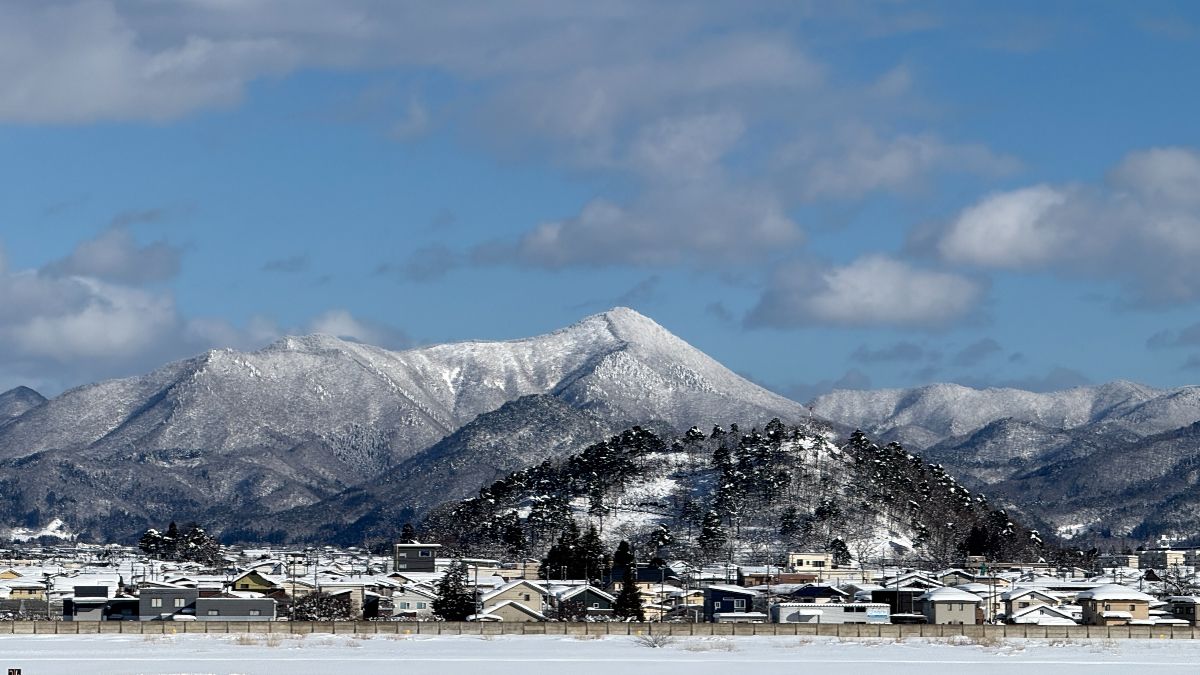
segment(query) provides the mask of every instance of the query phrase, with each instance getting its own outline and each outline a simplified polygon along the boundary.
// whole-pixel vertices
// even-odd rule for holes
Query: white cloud
[[[412,341],[404,332],[387,325],[353,316],[349,311],[342,309],[328,311],[316,317],[308,324],[306,332],[325,334],[344,339],[387,348],[397,349],[411,346]]]
[[[771,193],[753,188],[734,187],[720,181],[703,181],[645,195],[627,207],[602,199],[592,201],[574,218],[540,224],[524,235],[514,248],[503,247],[498,251],[483,249],[477,258],[505,261],[510,260],[547,268],[616,264],[646,266],[701,264],[711,260],[750,261],[767,251],[798,244],[803,234]]]
[[[401,330],[338,310],[329,310],[301,326],[286,331],[268,317],[255,316],[240,327],[222,318],[182,316],[171,294],[162,290],[149,290],[132,284],[143,279],[116,281],[77,274],[67,276],[65,261],[54,263],[56,270],[10,270],[0,248],[0,381],[8,383],[29,382],[48,393],[96,379],[140,373],[172,361],[215,347],[257,349],[285,334],[320,332],[391,348],[407,347],[411,342]],[[111,260],[106,256],[80,258],[77,254],[94,242],[86,242],[66,259],[78,268],[84,259],[111,277],[113,268],[95,261]]]
[[[1048,269],[1057,273],[1121,281],[1132,301],[1152,304],[1190,302],[1200,299],[1200,268],[1194,263],[1200,247],[1200,152],[1186,148],[1161,148],[1131,153],[1112,169],[1104,185],[1040,185],[992,195],[966,209],[934,235],[934,249],[947,262],[1001,269]]]
[[[118,226],[105,231],[93,239],[80,243],[70,255],[45,267],[42,271],[57,276],[82,276],[110,281],[135,284],[170,279],[178,273],[180,262],[180,250],[162,241],[155,242],[142,246],[137,243],[128,227]]]
[[[48,294],[61,294],[78,298],[67,311],[43,312],[26,316],[21,320],[0,327],[0,339],[19,354],[35,358],[45,358],[64,363],[93,358],[116,359],[129,358],[157,345],[162,338],[172,334],[176,326],[175,307],[170,297],[84,278],[73,278],[68,280],[47,282],[55,287],[45,289]]]
[[[270,37],[238,38],[215,38],[187,33],[164,42],[148,32],[136,29],[113,3],[96,0],[67,3],[6,3],[0,6],[0,82],[0,121],[74,123],[102,120],[166,120],[205,107],[236,103],[249,79],[289,68],[293,61],[292,49]]]
[[[811,325],[936,327],[966,316],[981,299],[983,290],[977,282],[957,274],[917,268],[898,260],[880,255],[869,255],[842,267],[820,268],[797,260],[779,267],[759,302],[747,318],[747,324],[782,327]]]
[[[1068,202],[1068,192],[1043,185],[992,195],[962,212],[947,233],[938,243],[938,251],[947,261],[991,267],[1020,267],[1044,264],[1062,254],[1062,249],[1074,244],[1075,233],[1056,225],[1055,210]]]
[[[833,134],[811,134],[787,147],[777,161],[780,169],[791,176],[807,199],[836,198],[854,198],[878,191],[903,191],[913,189],[932,174],[947,171],[967,172],[990,176],[1012,174],[1020,165],[1014,158],[996,154],[981,144],[950,144],[933,133],[909,134],[881,137],[872,128],[854,125],[845,127]]]

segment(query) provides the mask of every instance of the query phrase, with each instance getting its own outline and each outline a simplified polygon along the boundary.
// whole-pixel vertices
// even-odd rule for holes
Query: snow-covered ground
[[[845,672],[854,667],[889,673],[1082,673],[1195,673],[1200,656],[1200,641],[1180,640],[1007,640],[981,644],[965,639],[851,640],[809,637],[676,638],[662,647],[646,646],[637,637],[613,636],[589,639],[557,636],[451,636],[217,635],[189,634],[185,635],[0,636],[0,669],[21,668],[25,674],[231,673],[295,675],[341,673],[423,671],[447,675],[488,673],[522,675],[569,670],[572,675],[635,675],[657,673],[722,674],[736,668],[768,673],[802,669],[806,672]]]

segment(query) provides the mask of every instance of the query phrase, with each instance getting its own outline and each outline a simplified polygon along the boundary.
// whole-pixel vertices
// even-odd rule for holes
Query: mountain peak
[[[23,414],[27,411],[46,402],[46,398],[31,388],[24,386],[19,386],[0,394],[0,424]]]

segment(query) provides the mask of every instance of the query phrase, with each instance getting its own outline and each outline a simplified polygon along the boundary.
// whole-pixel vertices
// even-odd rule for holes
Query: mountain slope
[[[954,384],[936,384],[918,388],[865,391],[838,391],[819,397],[812,402],[813,412],[835,422],[860,427],[869,432],[884,437],[902,435],[927,447],[947,438],[971,433],[995,421],[1007,418],[1052,429],[1071,429],[1093,425],[1103,430],[1129,431],[1141,435],[1158,433],[1190,424],[1200,419],[1200,389],[1189,387],[1168,391],[1157,390],[1130,382],[1117,381],[1094,387],[1082,387],[1044,394],[1012,389],[976,389]]]
[[[408,458],[477,417],[523,395],[552,394],[571,404],[620,420],[663,420],[682,428],[719,420],[801,419],[805,408],[746,381],[640,314],[620,307],[541,337],[503,342],[466,342],[395,352],[324,336],[284,339],[256,353],[219,350],[168,365],[147,375],[75,388],[20,417],[0,430],[0,457],[17,457],[55,448],[97,453],[123,448],[143,450],[197,448],[221,450],[261,446],[280,447],[318,439],[333,445],[354,440],[367,428],[379,444],[387,447],[394,462]]]
[[[535,454],[570,451],[573,431],[603,434],[618,424],[662,422],[677,429],[732,420],[760,424],[774,417],[797,422],[809,417],[804,407],[750,383],[640,314],[620,307],[544,336],[501,342],[465,342],[394,352],[320,335],[286,338],[254,353],[218,350],[167,365],[146,375],[79,387],[30,409],[0,426],[0,481],[13,490],[0,504],[0,524],[62,515],[73,529],[98,533],[124,533],[143,520],[207,518],[233,524],[250,508],[254,517],[317,503],[387,471],[403,467],[405,480],[420,488],[424,473],[448,477],[473,453],[508,471]],[[410,465],[404,463],[476,419],[526,395],[553,398],[518,410],[529,419],[487,422],[499,425],[490,435],[480,430]],[[562,424],[562,437],[546,433],[538,449],[506,436],[515,427],[543,428]],[[62,495],[99,499],[103,507],[92,512],[63,505]],[[127,483],[158,495],[180,490],[176,498],[138,503],[137,490],[123,490]],[[101,494],[105,480],[122,483],[112,495]],[[417,499],[420,495],[399,490],[392,498]],[[312,529],[323,525],[319,518],[295,526]],[[290,458],[304,456],[304,466],[293,470]],[[167,457],[164,467],[142,458]],[[186,490],[188,485],[206,485],[205,491]],[[440,488],[455,490],[452,479]],[[342,522],[332,515],[324,523]]]
[[[20,386],[0,394],[0,426],[45,403],[47,399],[37,392],[27,387]]]

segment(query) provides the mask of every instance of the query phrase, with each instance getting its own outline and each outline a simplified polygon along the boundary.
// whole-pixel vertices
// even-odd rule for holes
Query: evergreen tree
[[[622,588],[615,600],[613,608],[615,616],[626,619],[635,619],[643,622],[645,618],[641,597],[636,584],[637,578],[637,566],[634,552],[628,541],[622,540],[613,556],[614,569],[619,569],[622,573]]]
[[[610,567],[610,560],[599,534],[595,526],[589,526],[588,530],[580,538],[578,560],[583,564],[583,574],[577,578],[586,578],[590,581],[597,581],[606,575]]]
[[[411,523],[407,522],[403,524],[400,536],[400,543],[410,544],[417,542],[415,529]]]
[[[632,548],[628,541],[622,539],[612,558],[613,569],[616,570],[626,571],[635,567],[636,561]]]
[[[165,540],[163,535],[158,530],[151,528],[146,531],[139,540],[138,548],[151,557],[161,557],[165,544]]]
[[[622,583],[622,587],[614,602],[613,611],[615,616],[625,619],[635,619],[640,622],[646,620],[641,596],[636,585],[636,573],[630,572]]]
[[[705,560],[711,561],[719,558],[728,540],[727,536],[722,527],[719,515],[714,510],[709,510],[704,516],[701,526],[701,531],[697,541]]]
[[[506,553],[511,557],[515,559],[521,559],[527,554],[527,546],[522,525],[519,517],[513,512],[504,524],[501,537],[501,540],[504,545]]]
[[[827,547],[827,551],[832,555],[832,561],[834,565],[843,566],[850,564],[852,557],[847,545],[841,538],[836,538],[831,541]]]
[[[315,592],[301,598],[294,603],[292,611],[292,619],[296,621],[318,621],[322,622],[341,621],[348,621],[354,618],[351,614],[351,604],[348,594],[333,596],[323,592]]]
[[[455,560],[447,570],[436,586],[437,597],[432,604],[433,613],[446,621],[462,621],[476,612],[476,603],[472,592],[467,586],[467,577],[466,566],[459,560]]]

